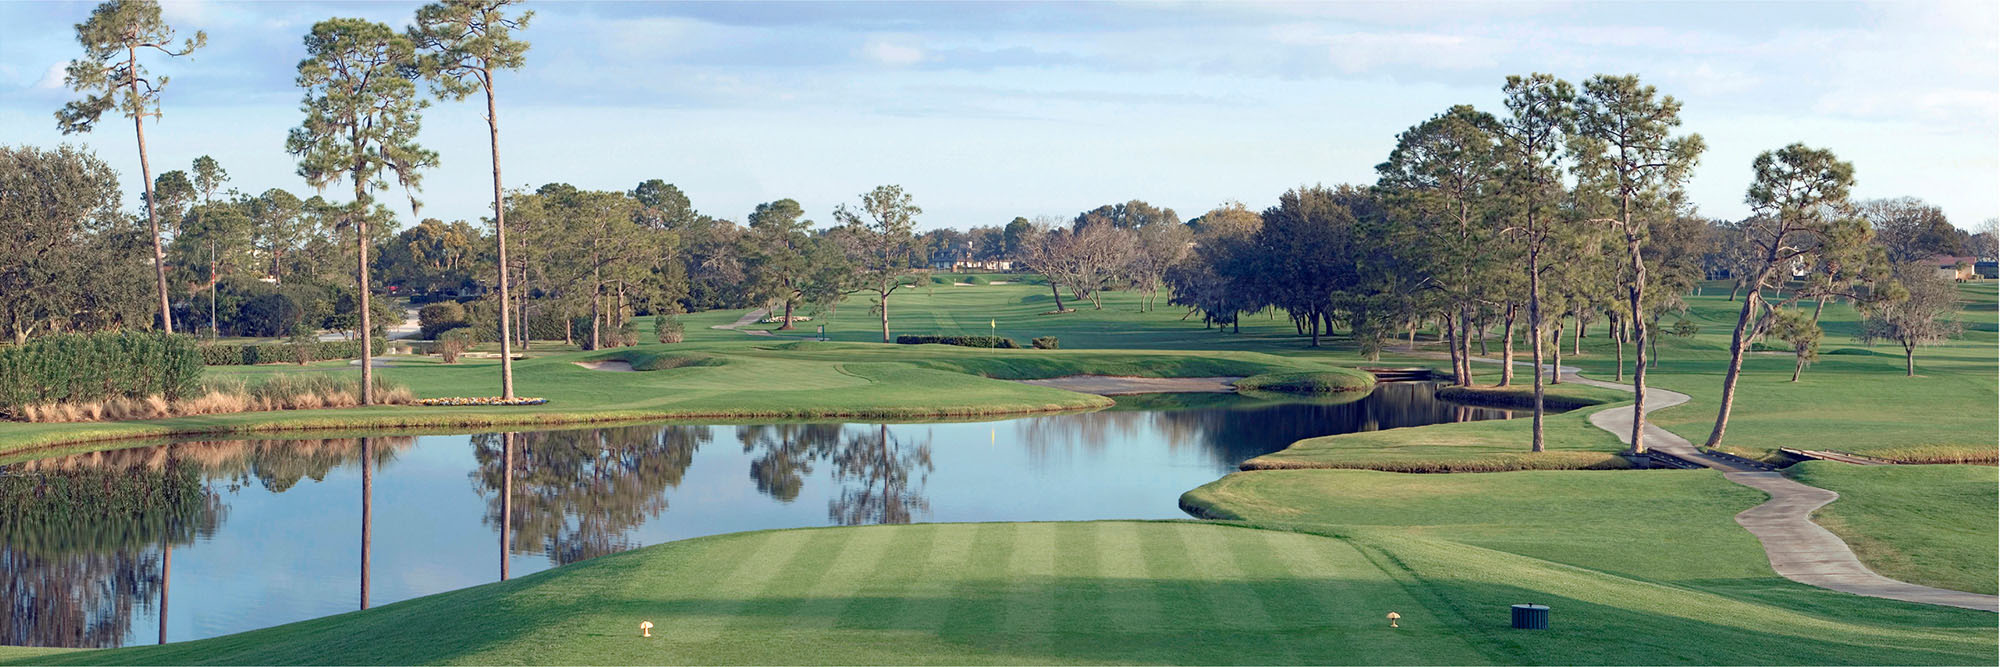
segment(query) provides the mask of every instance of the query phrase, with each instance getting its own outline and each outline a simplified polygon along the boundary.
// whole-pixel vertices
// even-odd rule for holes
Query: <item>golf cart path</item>
[[[1840,538],[1811,520],[1811,514],[1840,497],[1835,492],[1799,483],[1777,472],[1752,470],[1706,454],[1689,441],[1649,422],[1645,431],[1649,447],[1723,472],[1728,481],[1765,492],[1771,499],[1735,516],[1735,520],[1761,542],[1774,571],[1787,579],[1807,585],[1859,595],[1910,602],[2000,612],[2000,596],[1935,588],[1894,580],[1867,569]],[[1635,410],[1612,409],[1600,410],[1589,417],[1591,424],[1612,433],[1629,445]],[[1686,403],[1690,396],[1650,386],[1648,413]],[[1564,366],[1559,368],[1563,380],[1598,387],[1630,391],[1630,385],[1583,378],[1575,367]],[[1493,359],[1474,357],[1474,362],[1501,363]],[[1418,356],[1431,356],[1425,352],[1411,352]]]
[[[772,336],[771,332],[763,330],[756,330],[742,331],[741,327],[756,323],[769,314],[769,309],[763,308],[757,308],[751,310],[734,322],[729,324],[721,325],[713,325],[709,328],[720,330],[735,330],[747,335]]]

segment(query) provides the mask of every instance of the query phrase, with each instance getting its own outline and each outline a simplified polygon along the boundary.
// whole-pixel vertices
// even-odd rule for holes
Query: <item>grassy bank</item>
[[[1990,615],[1869,605],[1887,613],[1875,621],[1792,609],[1440,540],[1375,533],[1339,537],[1165,521],[891,526],[744,533],[672,543],[597,559],[517,579],[331,617],[202,641],[27,658],[51,664],[912,664],[1061,664],[1094,663],[1255,664],[1482,664],[1981,663],[1994,658]],[[1506,629],[1506,602],[1546,602],[1556,609],[1554,629],[1529,635]],[[1401,628],[1389,629],[1381,616],[1391,609],[1402,614]],[[653,621],[655,638],[639,637],[640,620]]]
[[[1806,462],[1788,469],[1787,474],[1800,482],[1841,493],[1841,498],[1816,513],[1814,520],[1843,538],[1868,567],[1893,578],[1937,587],[1994,594],[2000,561],[1994,545],[2000,541],[2000,497],[1995,497],[2000,471],[1988,466],[1856,466],[1830,462]]]

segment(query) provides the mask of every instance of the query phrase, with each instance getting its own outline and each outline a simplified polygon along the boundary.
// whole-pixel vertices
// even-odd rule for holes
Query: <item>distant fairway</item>
[[[1844,620],[1470,546],[1363,531],[1346,538],[1185,522],[1095,522],[914,525],[757,532],[677,542],[602,558],[518,579],[285,626],[193,642],[27,658],[36,662],[118,664],[520,664],[965,664],[1096,663],[1203,664],[1843,663],[1991,663],[1991,614],[1867,601],[1883,623]],[[1554,630],[1532,633],[1508,629],[1506,604],[1544,602],[1556,610]],[[640,620],[656,623],[653,640],[639,637]],[[1402,613],[1402,628],[1388,629],[1384,614]]]

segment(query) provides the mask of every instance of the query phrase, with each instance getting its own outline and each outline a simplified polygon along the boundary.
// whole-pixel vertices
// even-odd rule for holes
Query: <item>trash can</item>
[[[1517,629],[1549,629],[1549,607],[1543,605],[1529,604],[1516,604],[1511,607],[1512,619],[1512,628]]]

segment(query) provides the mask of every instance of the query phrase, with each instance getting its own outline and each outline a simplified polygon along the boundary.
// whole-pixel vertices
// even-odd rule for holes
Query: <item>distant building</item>
[[[1974,262],[1974,274],[1982,278],[1989,279],[2000,279],[2000,262],[1990,261]]]
[[[950,271],[954,273],[977,272],[1008,272],[1013,270],[1013,261],[1004,259],[980,260],[960,259],[951,264]]]
[[[1927,265],[1936,267],[1936,275],[1941,278],[1962,281],[1973,279],[1979,274],[1975,273],[1976,258],[1968,256],[1935,255],[1923,261]]]

